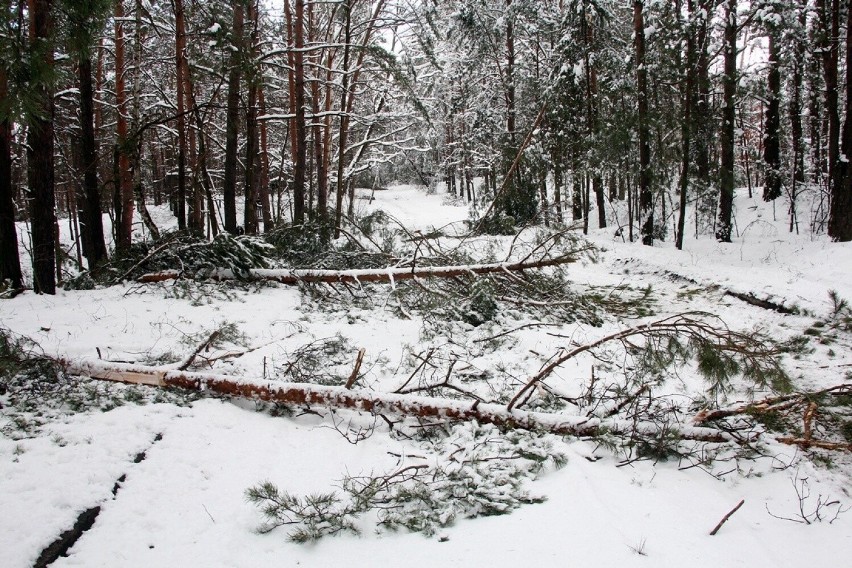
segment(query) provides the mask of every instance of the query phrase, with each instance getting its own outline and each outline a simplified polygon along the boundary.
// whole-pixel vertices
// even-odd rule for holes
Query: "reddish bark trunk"
[[[131,245],[131,236],[134,207],[132,174],[130,166],[130,141],[128,140],[127,101],[125,82],[125,53],[124,12],[122,0],[117,0],[115,10],[115,93],[117,112],[117,145],[118,161],[117,168],[118,182],[116,203],[120,205],[120,211],[116,211],[116,220],[119,221],[116,234],[116,250],[122,252],[128,251]]]

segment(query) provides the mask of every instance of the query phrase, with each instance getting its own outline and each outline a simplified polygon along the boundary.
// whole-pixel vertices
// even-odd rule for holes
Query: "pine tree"
[[[633,4],[634,22],[634,37],[637,80],[639,157],[640,161],[639,182],[639,207],[640,229],[643,244],[649,246],[653,245],[654,231],[654,218],[652,184],[649,120],[649,110],[647,76],[647,71],[645,59],[645,45],[644,2],[640,0],[635,0]]]
[[[716,239],[721,242],[731,242],[732,230],[732,216],[735,179],[735,133],[737,70],[736,63],[737,49],[736,45],[737,35],[737,0],[727,0],[725,13],[723,97],[724,105],[721,132],[721,151],[719,213],[718,223],[716,229]]]
[[[236,205],[237,152],[239,129],[239,109],[241,70],[241,58],[243,42],[244,11],[243,6],[243,0],[232,1],[233,19],[231,30],[231,51],[228,76],[226,138],[224,165],[223,196],[224,206],[224,229],[231,234],[237,234]]]
[[[94,269],[107,258],[101,206],[101,197],[98,179],[98,161],[94,123],[94,83],[92,59],[92,52],[96,35],[102,31],[112,3],[110,0],[65,1],[63,7],[69,24],[68,39],[69,46],[76,59],[80,92],[80,142],[83,164],[83,183],[78,185],[78,200],[81,205],[79,215],[79,223],[84,255],[87,259],[90,271]]]
[[[55,257],[55,234],[56,222],[54,196],[54,113],[53,88],[51,74],[53,66],[53,52],[52,37],[54,25],[52,0],[33,0],[30,4],[30,46],[32,73],[37,78],[34,89],[35,107],[28,118],[29,126],[27,139],[28,149],[28,181],[30,196],[30,213],[32,225],[33,285],[35,293],[55,294],[56,286]]]
[[[852,241],[852,170],[849,166],[849,158],[852,154],[852,64],[852,23],[852,6],[847,12],[846,63],[846,86],[845,119],[842,135],[842,150],[843,160],[837,164],[838,171],[837,182],[832,188],[828,233],[833,240],[845,242]]]
[[[783,176],[781,162],[781,119],[781,73],[780,64],[781,35],[780,31],[783,21],[782,7],[774,2],[765,6],[762,13],[764,25],[768,38],[767,99],[764,133],[764,163],[765,167],[763,201],[770,201],[776,199],[782,195]]]
[[[15,206],[13,200],[11,149],[12,123],[10,116],[11,112],[11,103],[5,69],[0,66],[0,284],[5,280],[9,280],[13,288],[20,288],[22,284],[22,276],[15,223]]]

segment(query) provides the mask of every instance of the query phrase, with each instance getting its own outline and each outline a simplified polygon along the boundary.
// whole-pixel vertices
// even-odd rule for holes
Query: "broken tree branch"
[[[213,342],[217,340],[221,334],[221,330],[214,330],[211,334],[205,341],[198,345],[198,347],[186,358],[178,364],[177,369],[180,370],[187,370],[202,351],[207,350],[212,346]]]
[[[351,389],[354,385],[358,378],[359,373],[365,354],[366,349],[362,347],[358,352],[353,370],[345,385],[345,389]]]
[[[714,536],[720,529],[739,508],[744,504],[744,500],[741,500],[733,509],[726,514],[709,534],[710,536]]]
[[[802,403],[807,400],[827,394],[839,395],[844,394],[852,394],[852,385],[844,384],[810,392],[801,392],[772,397],[731,408],[710,410],[706,409],[698,412],[692,420],[693,425],[699,425],[724,418],[745,414],[755,414],[787,409]]]
[[[833,451],[847,451],[852,452],[852,443],[832,442],[821,440],[817,440],[810,438],[779,437],[775,440],[784,444],[797,446],[802,449],[816,448]]]
[[[816,413],[817,405],[815,402],[810,402],[804,413],[803,420],[803,438],[810,441],[813,437],[813,419]]]
[[[585,352],[591,352],[605,344],[618,341],[627,343],[630,338],[639,337],[650,338],[673,337],[710,344],[717,350],[738,354],[745,357],[762,359],[771,353],[763,345],[746,334],[736,332],[726,328],[718,317],[705,312],[687,312],[622,330],[581,346],[569,351],[564,349],[536,374],[529,378],[522,388],[516,393],[507,406],[507,410],[511,411],[524,397],[527,393],[564,363]],[[778,364],[769,360],[769,364]]]

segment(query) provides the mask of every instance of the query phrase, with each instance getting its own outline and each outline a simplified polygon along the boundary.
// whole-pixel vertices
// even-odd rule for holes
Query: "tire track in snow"
[[[62,557],[67,557],[70,550],[83,535],[93,527],[101,510],[101,505],[96,505],[80,513],[72,528],[61,533],[52,543],[42,550],[38,558],[32,568],[46,568]],[[140,452],[134,457],[133,463],[138,464],[146,459],[148,451],[163,438],[162,433],[158,433],[147,449]],[[112,500],[116,499],[121,488],[127,477],[125,472],[116,481],[112,490]]]

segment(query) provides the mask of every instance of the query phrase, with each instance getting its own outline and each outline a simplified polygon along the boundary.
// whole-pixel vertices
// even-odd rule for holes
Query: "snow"
[[[746,566],[757,568],[833,565],[852,554],[852,512],[839,515],[833,523],[798,524],[777,517],[796,517],[800,503],[792,484],[806,478],[811,487],[810,508],[818,494],[850,507],[850,462],[838,454],[833,468],[813,465],[794,447],[770,441],[770,458],[715,463],[707,469],[670,462],[622,462],[593,442],[567,438],[560,443],[568,458],[565,468],[547,472],[528,486],[548,501],[524,506],[508,515],[458,521],[434,539],[404,532],[376,534],[365,517],[362,536],[339,535],[306,546],[287,542],[285,527],[264,535],[255,531],[264,519],[244,495],[247,488],[267,479],[297,494],[333,490],[344,475],[384,474],[400,465],[400,457],[423,451],[416,441],[394,438],[380,420],[369,438],[354,445],[335,429],[335,420],[372,428],[372,418],[347,411],[321,416],[297,409],[294,417],[272,417],[248,401],[205,398],[183,407],[171,403],[125,404],[108,412],[90,411],[51,418],[37,435],[18,439],[9,435],[9,418],[0,411],[0,566],[11,568],[31,566],[39,554],[88,507],[102,506],[95,524],[55,566],[351,566],[494,566],[540,565],[693,567]],[[154,358],[166,365],[183,359],[217,327],[231,322],[245,336],[244,345],[230,345],[218,350],[255,348],[242,356],[217,363],[211,373],[260,380],[308,342],[341,334],[352,349],[351,362],[360,346],[368,353],[361,385],[388,391],[399,385],[410,370],[395,376],[384,369],[399,367],[424,339],[419,321],[360,306],[341,312],[305,298],[296,287],[278,286],[189,293],[174,283],[148,285],[128,284],[87,291],[59,291],[56,296],[23,295],[0,302],[0,325],[37,341],[44,352],[74,359],[97,358],[140,365]],[[576,286],[653,286],[658,316],[691,309],[716,313],[735,329],[761,328],[787,338],[831,311],[830,290],[852,299],[852,244],[831,243],[824,235],[787,233],[785,211],[774,215],[772,205],[740,195],[736,199],[737,231],[732,245],[687,235],[683,252],[667,241],[652,248],[622,242],[612,228],[591,231],[590,240],[603,249],[598,262],[574,263],[567,269]],[[409,186],[392,186],[388,191],[362,192],[356,206],[361,213],[381,208],[412,231],[462,233],[470,212],[465,204]],[[581,343],[636,323],[607,320],[600,329],[568,322],[560,328],[524,329],[503,351],[475,360],[479,367],[502,365],[524,377],[571,338]],[[792,370],[798,386],[817,388],[841,383],[852,359],[848,345],[838,344],[832,357],[822,345]],[[729,289],[799,309],[799,315],[783,315],[751,306],[724,294]],[[575,361],[556,374],[554,388],[579,391],[576,377],[588,376],[589,366]],[[707,533],[743,498],[745,503],[713,537]],[[167,211],[151,210],[161,228],[171,221]],[[471,330],[465,340],[489,335],[486,330]],[[681,388],[689,393],[695,379],[686,377]],[[112,486],[126,474],[115,496]]]

